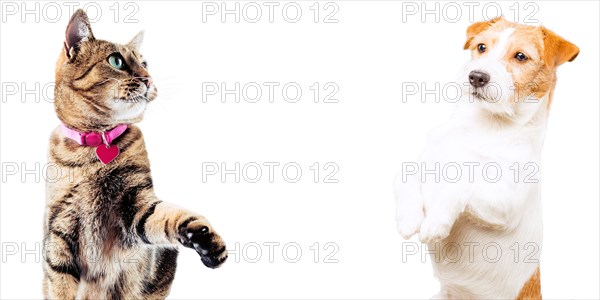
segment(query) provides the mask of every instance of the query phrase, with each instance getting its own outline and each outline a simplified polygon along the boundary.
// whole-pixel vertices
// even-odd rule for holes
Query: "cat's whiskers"
[[[111,77],[107,78],[108,79],[102,81],[95,84],[95,86],[101,85],[111,80],[117,81],[117,83],[122,84],[122,81],[118,79],[114,78],[110,78]]]
[[[150,102],[150,100],[145,96],[141,94],[134,94],[130,99],[136,103],[138,103],[141,101],[139,100],[144,100],[148,102]]]
[[[158,93],[157,101],[152,101],[153,104],[148,106],[146,114],[152,114],[156,112],[160,112],[169,111],[170,105],[174,105],[182,94],[182,90],[185,90],[185,85],[181,83],[178,76],[174,75],[169,76],[165,76],[157,75],[153,80],[157,83]]]

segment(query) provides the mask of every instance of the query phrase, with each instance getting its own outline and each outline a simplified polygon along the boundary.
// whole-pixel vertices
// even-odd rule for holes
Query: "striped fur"
[[[204,217],[160,200],[154,195],[149,163],[141,130],[131,123],[141,120],[141,116],[129,114],[129,120],[119,119],[124,110],[147,103],[156,97],[156,88],[148,82],[150,76],[138,49],[141,39],[139,35],[125,46],[94,39],[87,17],[80,9],[73,16],[69,26],[86,26],[89,34],[82,38],[70,36],[67,29],[67,42],[57,64],[55,104],[58,117],[67,126],[82,132],[107,130],[123,122],[131,124],[123,134],[112,143],[120,148],[120,155],[105,167],[95,155],[95,147],[81,146],[63,135],[59,127],[50,134],[49,161],[60,168],[59,180],[48,182],[44,230],[44,273],[43,288],[46,299],[164,299],[168,294],[175,272],[179,244],[196,250],[207,267],[216,268],[228,258],[224,242]],[[116,52],[122,55],[127,65],[127,70],[116,70],[108,64],[107,57]]]

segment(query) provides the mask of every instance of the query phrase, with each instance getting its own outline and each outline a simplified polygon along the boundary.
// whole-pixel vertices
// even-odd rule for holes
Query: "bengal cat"
[[[44,228],[44,297],[53,299],[163,299],[168,295],[174,276],[179,243],[198,252],[204,265],[211,268],[219,267],[228,258],[224,242],[204,217],[160,200],[154,195],[149,163],[141,130],[133,124],[140,121],[148,103],[157,97],[157,91],[147,70],[147,64],[139,50],[144,33],[139,34],[128,43],[123,45],[96,39],[93,35],[88,17],[82,9],[73,14],[66,31],[66,38],[56,66],[55,111],[62,124],[52,132],[49,149],[49,161],[60,168],[47,168],[56,173],[58,179],[48,182]]]

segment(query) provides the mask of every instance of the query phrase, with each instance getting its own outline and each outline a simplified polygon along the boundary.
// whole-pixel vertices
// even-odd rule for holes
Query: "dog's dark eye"
[[[515,58],[519,61],[525,61],[529,58],[524,54],[525,53],[519,52],[515,54]]]
[[[487,48],[485,44],[479,44],[477,47],[477,48],[480,53],[484,53],[486,51],[486,47]]]
[[[143,68],[147,68],[147,61],[146,63],[145,61],[141,63],[141,65]]]

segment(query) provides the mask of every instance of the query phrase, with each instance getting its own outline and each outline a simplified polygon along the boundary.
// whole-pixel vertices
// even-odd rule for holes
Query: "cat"
[[[44,234],[43,292],[46,299],[163,299],[168,295],[174,276],[178,251],[177,244],[196,250],[207,267],[218,268],[227,258],[226,244],[204,217],[160,200],[154,194],[148,159],[141,130],[133,124],[141,121],[148,103],[157,97],[157,90],[148,71],[147,63],[138,51],[144,35],[142,31],[124,46],[95,38],[87,16],[81,8],[73,14],[67,27],[64,45],[56,65],[55,111],[62,124],[51,133],[48,161],[60,168],[58,179],[47,183]]]

